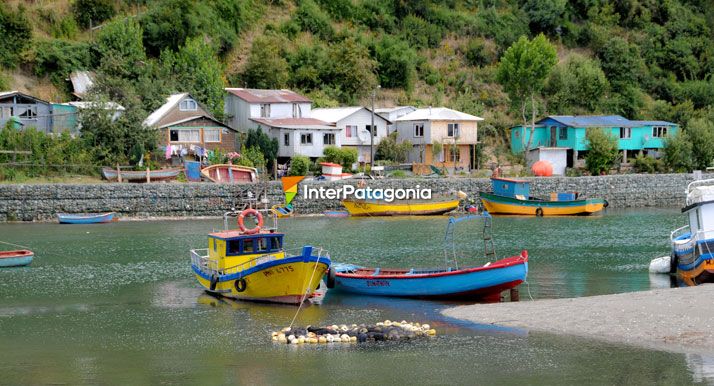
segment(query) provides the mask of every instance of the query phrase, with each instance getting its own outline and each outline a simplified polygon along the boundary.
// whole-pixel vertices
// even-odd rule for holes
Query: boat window
[[[257,252],[264,252],[268,250],[268,243],[266,239],[267,238],[261,238],[257,239]]]
[[[254,251],[254,246],[253,241],[252,239],[248,239],[243,241],[243,253],[253,253]]]
[[[281,249],[282,245],[281,240],[279,237],[275,237],[271,238],[271,250],[277,251]]]
[[[236,255],[241,253],[240,244],[240,240],[231,240],[227,242],[228,246],[227,254],[230,255]]]

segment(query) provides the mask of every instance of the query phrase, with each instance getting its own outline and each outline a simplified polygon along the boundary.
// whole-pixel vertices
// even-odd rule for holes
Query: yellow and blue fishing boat
[[[341,201],[351,216],[395,216],[418,215],[438,215],[453,211],[459,206],[459,199],[454,197],[448,197],[446,198],[430,200],[396,200],[393,202],[387,202],[380,200],[369,200],[347,199]]]
[[[561,193],[553,194],[551,201],[530,196],[529,181],[505,178],[491,178],[493,193],[483,192],[478,193],[486,211],[493,214],[529,215],[544,216],[571,215],[589,215],[603,210],[609,204],[603,199],[579,199],[577,193]]]
[[[714,179],[694,181],[687,186],[686,206],[682,209],[682,213],[686,213],[690,224],[677,229],[670,234],[672,249],[670,268],[672,273],[676,272],[679,279],[689,286],[714,282]]]
[[[306,245],[298,253],[290,253],[283,248],[284,234],[277,232],[277,218],[268,210],[247,209],[241,212],[229,212],[224,215],[224,230],[208,234],[208,249],[191,249],[191,261],[192,269],[200,285],[207,291],[211,293],[236,299],[279,303],[298,304],[311,297],[319,285],[321,279],[330,266],[331,260],[326,251]],[[244,221],[246,217],[255,217],[257,224],[254,228],[246,228]],[[263,227],[263,213],[273,218],[273,227]],[[231,217],[237,217],[239,229],[228,229],[228,222]]]

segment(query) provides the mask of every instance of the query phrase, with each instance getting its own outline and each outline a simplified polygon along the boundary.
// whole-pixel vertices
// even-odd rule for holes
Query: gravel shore
[[[475,323],[519,327],[535,331],[573,335],[669,351],[691,353],[714,353],[714,284],[695,287],[664,289],[609,295],[562,299],[554,299],[508,303],[480,304],[450,308],[441,312],[446,316]]]

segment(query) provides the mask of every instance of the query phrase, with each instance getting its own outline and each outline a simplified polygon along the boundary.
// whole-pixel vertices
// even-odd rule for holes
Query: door
[[[557,145],[557,132],[558,128],[554,126],[551,126],[550,129],[550,142],[549,146],[552,147],[556,147]]]

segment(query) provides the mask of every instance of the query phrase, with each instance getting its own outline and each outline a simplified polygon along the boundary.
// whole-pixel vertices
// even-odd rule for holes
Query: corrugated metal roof
[[[153,112],[144,120],[143,125],[148,126],[153,126],[165,115],[185,97],[189,95],[188,93],[182,93],[178,94],[173,94],[166,98],[167,102],[163,105]]]
[[[482,121],[485,119],[458,111],[443,107],[439,107],[437,108],[424,108],[418,109],[410,113],[396,119],[394,121],[410,121],[433,120],[471,121]]]
[[[366,107],[358,106],[353,107],[322,108],[313,109],[311,112],[311,117],[330,123],[335,124],[339,121],[352,115],[364,109],[368,112],[372,111]],[[383,117],[379,115],[375,112],[375,118],[389,123],[389,121]]]
[[[73,94],[81,98],[83,98],[89,90],[94,84],[94,73],[89,71],[75,71],[70,74],[70,79],[74,91]]]
[[[159,126],[159,128],[164,128],[184,123],[192,121],[198,119],[206,119],[216,123],[221,126],[234,131],[238,131],[217,120],[216,119],[206,115],[197,115],[171,122]]]
[[[36,102],[40,102],[45,104],[49,104],[49,102],[33,96],[20,92],[16,90],[11,90],[13,91],[6,91],[0,92],[0,98],[14,95],[18,95],[31,99],[35,100]]]
[[[412,109],[412,111],[416,110],[416,108],[412,106],[397,106],[393,107],[389,107],[377,108],[375,110],[376,113],[389,113],[403,109]]]
[[[236,96],[250,103],[281,103],[304,102],[312,102],[309,98],[286,89],[258,89],[236,88],[226,88],[225,90],[231,94]]]
[[[334,130],[339,130],[335,126],[323,121],[313,118],[282,118],[278,119],[258,118],[251,118],[253,121],[272,127],[292,129],[311,129]]]
[[[541,123],[548,119],[552,119],[563,124],[563,125],[573,127],[634,127],[646,125],[665,125],[670,126],[675,124],[670,122],[660,121],[633,121],[618,115],[608,115],[606,116],[549,116],[540,120],[536,123]]]
[[[81,101],[71,101],[73,102],[62,103],[62,105],[66,105],[75,107],[79,109],[91,108],[97,106],[105,109],[112,110],[124,111],[125,109],[123,106],[115,102],[103,102]]]

